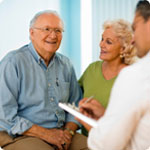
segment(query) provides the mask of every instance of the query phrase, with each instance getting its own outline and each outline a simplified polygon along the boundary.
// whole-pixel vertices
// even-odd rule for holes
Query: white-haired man
[[[64,29],[62,21],[56,12],[52,11],[43,11],[36,14],[30,23],[30,35],[31,43],[22,47],[18,50],[10,52],[1,62],[0,67],[0,132],[0,146],[7,150],[52,150],[56,149],[63,150],[71,149],[69,150],[87,149],[85,137],[74,132],[78,129],[79,123],[74,119],[75,118],[58,107],[58,102],[67,102],[71,103],[75,101],[76,105],[80,99],[82,94],[78,85],[73,67],[68,58],[56,52],[60,45],[62,38],[62,33]]]

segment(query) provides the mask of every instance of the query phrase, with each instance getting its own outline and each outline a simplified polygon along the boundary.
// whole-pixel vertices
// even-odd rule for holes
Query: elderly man
[[[93,150],[145,150],[150,148],[150,3],[147,0],[139,1],[136,8],[136,12],[133,24],[134,35],[133,42],[137,48],[137,54],[141,59],[136,63],[122,70],[116,81],[111,93],[110,102],[106,111],[103,117],[98,120],[98,126],[91,129],[91,127],[83,122],[86,128],[90,130],[88,141],[89,148]],[[100,117],[101,113],[98,108],[94,107],[95,100],[91,100],[89,103],[83,104],[85,103],[80,103],[82,113],[87,113],[88,108],[93,116],[90,116],[94,118]]]
[[[78,129],[78,122],[69,114],[68,114],[58,107],[58,102],[67,102],[71,103],[75,101],[76,105],[81,98],[81,92],[77,82],[74,70],[68,58],[56,52],[60,45],[62,39],[63,23],[57,13],[53,11],[42,11],[35,15],[30,24],[30,35],[31,43],[15,51],[10,52],[1,62],[0,67],[0,139],[0,146],[7,150],[55,150],[53,149],[65,150],[69,149],[74,150],[86,149],[86,138],[83,136],[74,132]]]

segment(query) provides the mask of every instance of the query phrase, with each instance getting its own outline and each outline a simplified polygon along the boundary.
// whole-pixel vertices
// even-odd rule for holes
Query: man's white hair
[[[39,16],[41,16],[43,14],[52,14],[56,16],[61,20],[63,27],[64,30],[64,25],[63,20],[62,20],[57,12],[53,10],[43,10],[45,11],[41,11],[35,14],[35,16],[31,19],[29,27],[32,28],[33,28],[35,23]]]

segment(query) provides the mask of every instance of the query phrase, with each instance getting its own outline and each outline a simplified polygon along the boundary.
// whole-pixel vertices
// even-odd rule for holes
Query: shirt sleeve
[[[77,107],[79,102],[82,98],[82,92],[80,87],[77,81],[74,69],[75,68],[71,67],[71,76],[70,80],[71,78],[70,83],[70,88],[69,99],[69,103],[73,103],[73,101],[76,105]],[[70,115],[72,114],[67,113],[66,122],[73,122],[80,126],[80,123],[74,119],[74,116]]]
[[[21,78],[20,77],[17,69],[17,65],[9,58],[9,59],[3,61],[0,65],[0,130],[6,130],[9,134],[13,136],[17,134],[21,134],[31,127],[33,125],[32,122],[31,122],[20,116],[19,115],[17,112],[18,112],[18,105],[17,101],[19,97],[19,93],[21,92],[20,86],[20,82]]]
[[[137,108],[141,106],[138,102],[145,99],[146,94],[145,93],[145,87],[141,87],[142,83],[142,81],[136,72],[132,72],[130,71],[132,70],[128,69],[127,70],[123,70],[118,77],[116,81],[112,90],[112,91],[109,104],[105,113],[103,117],[98,121],[98,125],[96,128],[92,128],[89,134],[88,143],[89,148],[96,150],[102,149],[105,150],[111,149],[112,150],[121,150],[125,147],[134,131],[135,128],[140,118],[140,114]]]

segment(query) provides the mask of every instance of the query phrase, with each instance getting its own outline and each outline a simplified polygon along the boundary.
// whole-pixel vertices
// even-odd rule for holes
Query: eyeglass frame
[[[31,27],[34,29],[40,30],[48,34],[52,33],[52,31],[54,31],[56,35],[62,34],[63,31],[64,33],[64,30],[59,28],[54,28],[46,27],[42,28],[38,27]]]

